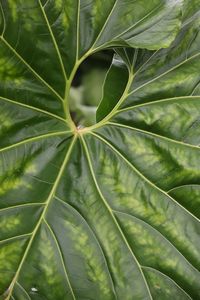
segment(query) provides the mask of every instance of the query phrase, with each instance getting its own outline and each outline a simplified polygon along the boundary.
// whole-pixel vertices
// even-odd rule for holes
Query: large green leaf
[[[180,24],[182,1],[172,0],[135,1],[131,0],[102,1],[94,0],[41,0],[1,0],[0,75],[0,242],[0,299],[29,300],[110,299],[139,300],[200,299],[199,185],[200,181],[200,121],[200,38],[199,29],[200,25],[199,0],[185,1],[182,29],[175,40]],[[71,120],[68,101],[71,83],[81,62],[95,51],[106,48],[128,46],[147,49],[117,49],[119,64],[115,60],[108,73],[104,88],[104,95],[98,110],[97,118],[100,122],[91,127],[77,129]],[[128,71],[123,68],[125,63]]]

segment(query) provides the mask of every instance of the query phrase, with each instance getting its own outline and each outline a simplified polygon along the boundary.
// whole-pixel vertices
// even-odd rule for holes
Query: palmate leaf
[[[199,29],[200,25],[199,0],[185,2],[182,8],[182,1],[145,1],[51,0],[43,1],[1,0],[0,77],[0,240],[0,299],[28,300],[33,299],[63,300],[74,299],[125,300],[164,299],[200,299],[200,293],[199,192],[200,172],[199,124],[200,114],[200,38]],[[97,51],[109,47],[117,47],[115,60],[108,73],[104,88],[104,95],[97,113],[98,123],[89,128],[77,129],[70,118],[68,98],[70,86],[78,67],[85,58]],[[173,42],[180,26],[181,10],[183,11],[183,23],[181,31]],[[149,50],[138,50],[123,48],[128,46]]]

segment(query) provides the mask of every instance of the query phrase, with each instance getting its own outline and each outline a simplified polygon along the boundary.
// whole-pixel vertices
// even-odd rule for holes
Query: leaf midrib
[[[162,139],[169,142],[182,146],[200,151],[200,147],[198,146],[187,143],[177,140],[164,136],[142,129],[131,126],[130,126],[115,122],[108,122],[107,125],[109,125],[124,128],[138,132],[160,139]]]
[[[106,144],[124,160],[137,174],[157,190],[161,192],[161,193],[165,195],[169,198],[185,211],[196,221],[200,222],[200,220],[190,212],[173,198],[163,190],[157,186],[138,170],[129,160],[125,158],[123,154],[117,150],[117,149],[101,136],[93,132],[89,133],[94,136]]]
[[[70,131],[56,131],[58,132],[49,133],[29,138],[26,139],[13,144],[2,148],[0,148],[0,153],[17,147],[25,144],[37,141],[43,139],[51,137],[58,137],[64,135],[68,136],[66,135],[69,133],[73,133]]]
[[[17,100],[15,100],[7,98],[0,96],[0,100],[2,99],[3,101],[11,103],[14,105],[19,106],[26,108],[30,110],[36,111],[49,116],[55,119],[57,119],[65,123],[66,124],[68,124],[66,120],[66,119],[63,118],[59,116],[47,111],[40,108],[37,108],[37,107],[26,104]]]
[[[56,50],[57,55],[60,63],[61,67],[64,77],[65,81],[67,80],[67,77],[64,65],[58,45],[56,39],[52,30],[47,16],[44,8],[41,3],[41,0],[38,0],[39,5],[41,10],[46,23],[51,37],[52,39],[52,41]]]
[[[66,202],[57,196],[55,196],[55,200],[56,199],[63,205],[67,207],[67,206],[74,210],[75,213],[78,214],[81,219],[83,219],[84,223],[87,225],[97,244],[97,245],[101,252],[107,268],[107,272],[109,277],[111,281],[112,286],[114,295],[115,295],[116,300],[118,300],[116,293],[115,287],[114,286],[114,282],[112,274],[109,269],[109,268],[106,256],[104,253],[100,243],[97,236],[96,235],[90,224],[87,221],[83,215],[72,205]]]
[[[63,173],[66,166],[70,157],[72,150],[77,138],[77,136],[74,136],[68,149],[67,150],[66,154],[57,177],[54,184],[46,201],[46,204],[44,208],[43,212],[40,217],[38,222],[37,223],[30,239],[27,246],[23,256],[17,270],[15,275],[10,285],[9,292],[9,293],[6,299],[9,300],[12,295],[12,292],[14,287],[22,268],[24,263],[26,259],[32,244],[38,231],[41,224],[49,207],[50,202],[53,200],[53,197],[57,188]]]
[[[73,299],[74,300],[76,300],[76,298],[71,284],[70,281],[66,266],[65,266],[63,254],[59,243],[53,230],[45,218],[43,220],[47,227],[55,243],[58,250],[58,251],[61,261],[63,268],[65,274],[66,280],[70,289],[71,295]]]
[[[25,61],[21,55],[17,52],[16,51],[10,44],[3,36],[0,36],[0,38],[5,44],[15,55],[30,71],[34,74],[34,76],[38,78],[41,83],[42,83],[62,102],[64,101],[62,97],[55,91],[53,87],[46,82],[30,65]]]
[[[200,220],[184,207],[166,192],[164,191],[147,178],[126,158],[125,158],[123,154],[117,150],[117,149],[101,136],[95,133],[91,133],[91,135],[92,135],[101,141],[105,144],[120,157],[125,161],[127,165],[128,165],[144,180],[156,189],[166,196],[179,207],[194,219],[195,221],[200,222]],[[190,265],[196,270],[199,272],[199,271],[189,260],[185,258]],[[180,253],[184,258],[184,255],[169,241]]]
[[[174,66],[168,70],[162,73],[158,76],[157,76],[151,80],[148,81],[141,85],[137,88],[131,91],[127,96],[128,97],[130,96],[142,88],[149,84],[150,84],[160,78],[161,78],[166,75],[172,71],[176,70],[177,68],[194,59],[200,55],[200,52],[197,53],[188,58],[184,60],[178,64]]]
[[[185,261],[188,264],[197,272],[199,272],[199,270],[189,261],[188,260],[176,247],[168,238],[163,235],[163,233],[156,228],[152,227],[154,226],[152,225],[145,220],[138,217],[137,216],[130,213],[125,212],[116,210],[117,209],[113,209],[113,213],[114,212],[126,215],[130,217],[140,221],[140,222],[145,224],[155,232],[171,246]]]
[[[88,148],[84,139],[82,135],[81,140],[82,144],[84,148],[90,171],[91,174],[97,191],[104,204],[108,211],[121,236],[128,249],[133,257],[134,261],[136,264],[137,265],[142,277],[143,277],[144,283],[146,287],[147,292],[149,295],[149,299],[152,300],[153,300],[149,287],[143,272],[139,263],[128,242],[124,234],[115,217],[112,211],[112,210],[108,204],[101,191],[97,181],[96,178],[93,168],[92,163],[89,152]]]

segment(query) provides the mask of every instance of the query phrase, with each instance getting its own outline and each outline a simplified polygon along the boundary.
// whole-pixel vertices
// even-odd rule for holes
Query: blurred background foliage
[[[96,111],[99,104],[101,100],[103,93],[103,87],[106,74],[111,64],[114,52],[111,50],[106,50],[95,54],[90,57],[82,63],[78,70],[74,79],[72,85],[70,92],[70,106],[71,114],[72,118],[77,126],[89,126],[96,123]]]

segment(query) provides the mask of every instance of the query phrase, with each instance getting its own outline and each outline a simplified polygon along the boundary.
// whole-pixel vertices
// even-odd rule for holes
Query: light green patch
[[[45,243],[42,243],[40,246],[40,256],[44,258],[44,261],[48,261],[52,263],[48,264],[45,264],[41,263],[41,265],[40,265],[44,274],[45,274],[46,284],[52,286],[54,286],[55,289],[60,283],[60,278],[57,274],[57,264],[55,260],[55,251],[50,240],[50,239],[45,238]],[[41,262],[43,261],[42,259]]]
[[[32,175],[36,174],[37,169],[35,164],[33,162],[29,161],[24,162],[22,161],[18,161],[20,162],[15,162],[15,164],[10,164],[10,165],[7,169],[7,171],[3,174],[5,175],[0,176],[0,196],[1,196],[12,190],[17,190],[21,188],[32,189],[33,187],[27,181],[25,176]],[[2,169],[4,166],[4,162],[2,159],[1,165]]]
[[[17,86],[18,86],[22,85],[25,81],[21,74],[20,69],[21,68],[17,68],[16,61],[13,59],[11,59],[6,56],[1,56],[0,59],[0,80],[5,83],[11,83],[11,81],[13,86],[13,84]]]
[[[113,7],[115,1],[112,0],[106,1],[103,3],[103,9],[102,6],[102,0],[96,0],[94,5],[93,5],[91,13],[92,15],[92,23],[94,30],[96,30],[100,31],[102,28],[104,24],[105,19],[109,16],[108,15],[111,11]]]
[[[4,244],[5,245],[0,245],[0,295],[4,293],[8,288],[14,276],[20,261],[23,255],[25,243],[26,243],[27,239],[20,239]]]
[[[35,174],[37,170],[36,165],[35,163],[31,162],[28,164],[27,165],[25,170],[25,174],[30,174],[28,175]]]
[[[11,232],[16,229],[17,226],[21,224],[22,220],[22,216],[20,214],[16,215],[17,214],[13,215],[9,215],[8,217],[5,213],[5,215],[1,216],[0,223],[1,232]]]
[[[26,31],[31,32],[31,33],[36,32],[37,35],[37,33],[35,29],[38,28],[38,24],[44,22],[44,18],[43,18],[42,14],[38,8],[39,7],[34,7],[36,8],[32,8],[29,14],[27,14],[26,10],[21,10],[20,13],[22,20],[23,20],[22,25]],[[23,4],[23,0],[22,1],[22,6]]]
[[[101,292],[105,297],[110,295],[110,291],[108,287],[108,283],[107,276],[105,272],[105,270],[102,266],[101,262],[98,260],[98,256],[96,254],[96,249],[92,247],[90,242],[89,237],[83,230],[82,227],[77,226],[72,228],[72,224],[67,221],[65,221],[66,227],[71,227],[72,231],[71,237],[74,237],[75,246],[76,250],[80,252],[84,258],[85,264],[87,271],[88,277],[99,286],[99,289]]]
[[[62,17],[62,24],[65,29],[68,30],[70,26],[70,20],[67,15],[63,12]],[[73,13],[73,10],[72,11]]]
[[[61,260],[60,254],[58,252],[58,248],[55,243],[54,239],[47,227],[41,226],[40,232],[35,238],[34,242],[30,251],[27,258],[29,265],[24,265],[24,269],[22,271],[22,282],[27,282],[26,290],[31,291],[31,294],[36,297],[40,297],[45,291],[45,297],[48,299],[65,299],[64,294],[66,297],[66,299],[72,299],[69,295],[69,288],[67,284],[67,280]],[[36,288],[36,292],[32,291],[33,286]],[[37,268],[33,267],[37,265]],[[32,268],[29,267],[32,266]]]
[[[16,177],[14,178],[7,178],[1,183],[0,190],[0,196],[4,195],[4,194],[10,190],[16,189],[20,189],[18,188],[26,186],[25,182],[23,182],[21,178],[16,178]],[[8,176],[12,176],[12,174],[8,174]]]
[[[9,116],[9,112],[2,109],[0,109],[0,121],[1,119],[0,126],[0,133],[4,133],[5,132],[11,128],[13,124],[13,122],[11,118]]]
[[[55,3],[55,9],[60,11],[61,9],[62,11],[63,5],[63,0],[57,0],[53,2]]]
[[[167,247],[167,241],[163,242],[159,236],[156,237],[155,233],[145,230],[145,228],[138,223],[128,220],[126,220],[126,224],[125,225],[128,230],[128,234],[132,241],[134,240],[136,244],[138,249],[136,255],[140,255],[142,263],[145,264],[148,262],[148,265],[156,267],[157,265],[161,264],[160,266],[161,268],[164,263],[165,268],[169,270],[172,269],[172,270],[178,267],[178,261],[177,257],[170,247]],[[139,254],[139,249],[142,249],[141,253]],[[158,256],[160,258],[162,257],[163,259],[158,260]]]
[[[11,15],[14,22],[16,22],[18,18],[18,12],[17,7],[18,3],[17,5],[17,0],[8,0],[8,4],[11,11]]]
[[[74,7],[74,1],[73,4],[69,4],[68,2],[66,10],[65,12],[63,0],[57,0],[57,2],[56,0],[54,4],[55,6],[55,10],[60,13],[61,12],[62,12],[59,18],[60,18],[62,25],[65,29],[66,30],[70,29],[69,28],[70,22],[70,16],[73,16],[74,14],[74,10],[73,5]]]

